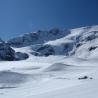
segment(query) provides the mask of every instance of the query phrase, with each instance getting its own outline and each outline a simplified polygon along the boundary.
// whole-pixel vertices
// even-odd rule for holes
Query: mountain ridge
[[[70,56],[74,56],[82,58],[90,58],[95,57],[92,55],[96,53],[93,51],[98,51],[98,33],[98,25],[94,25],[96,26],[89,26],[73,29],[60,30],[59,28],[54,28],[48,31],[42,31],[40,30],[36,32],[28,33],[27,33],[22,36],[17,37],[7,41],[6,43],[8,46],[14,48],[12,49],[18,48],[22,49],[20,48],[30,47],[30,52],[25,54],[25,55],[27,58],[26,54],[28,55],[30,54],[36,56],[44,56],[46,57],[52,55],[59,55]],[[24,56],[24,53],[21,53],[19,50],[17,54],[19,55],[23,54]],[[1,40],[2,44],[4,41]]]

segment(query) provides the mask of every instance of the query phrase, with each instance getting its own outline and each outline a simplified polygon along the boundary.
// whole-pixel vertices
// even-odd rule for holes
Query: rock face
[[[28,54],[19,52],[16,52],[15,55],[15,60],[24,60],[28,58],[29,57]]]
[[[6,43],[1,39],[0,40],[0,60],[3,61],[9,61],[20,60],[24,60],[28,58],[29,57],[28,54],[19,52],[15,52],[15,50],[14,50]]]
[[[0,42],[0,60],[4,60],[11,61],[15,60],[15,52],[10,46],[3,42]]]
[[[25,46],[38,44],[42,44],[47,41],[55,40],[61,38],[70,33],[70,30],[61,31],[57,28],[54,28],[49,31],[43,31],[39,30],[36,32],[29,33],[25,34],[22,36],[11,39],[8,41],[8,44],[14,47],[21,47]]]
[[[40,36],[36,33],[30,33],[28,34],[24,34],[24,35],[20,37],[14,38],[8,41],[8,44],[12,46],[19,47],[29,45],[34,43],[35,41],[36,43],[39,37]]]
[[[54,49],[49,45],[44,45],[42,46],[36,50],[35,56],[45,56],[54,55],[55,53]]]

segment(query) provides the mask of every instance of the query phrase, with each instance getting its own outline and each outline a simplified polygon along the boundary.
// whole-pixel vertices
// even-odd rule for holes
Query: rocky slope
[[[0,41],[0,60],[6,60],[10,61],[15,60],[15,51],[8,45],[4,42],[2,41]]]
[[[3,61],[12,61],[19,60],[23,60],[28,58],[28,55],[26,53],[16,52],[14,52],[16,51],[12,48],[6,43],[2,40],[0,38],[0,60]]]

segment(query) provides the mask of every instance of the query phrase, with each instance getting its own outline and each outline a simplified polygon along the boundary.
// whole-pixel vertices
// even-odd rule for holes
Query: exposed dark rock
[[[80,43],[79,42],[76,46],[77,49],[79,47],[83,44]]]
[[[28,58],[29,57],[28,54],[19,52],[16,52],[15,55],[16,59],[15,57],[15,60],[24,60]]]
[[[88,79],[88,76],[85,76],[78,78],[79,80],[84,79]]]
[[[15,52],[10,46],[5,43],[0,43],[0,60],[4,60],[11,61],[15,60]]]
[[[95,50],[98,46],[93,46],[89,48],[89,51]]]
[[[37,48],[36,55],[39,56],[47,56],[55,54],[55,52],[53,48],[51,47],[53,46],[47,45],[43,45],[43,46],[38,49]]]

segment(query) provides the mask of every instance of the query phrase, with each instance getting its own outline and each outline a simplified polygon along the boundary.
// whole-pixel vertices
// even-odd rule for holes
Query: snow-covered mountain
[[[49,31],[44,31],[38,30],[40,31],[28,33],[18,37],[12,39],[8,41],[8,44],[12,46],[19,47],[25,46],[38,44],[42,44],[46,42],[51,40],[55,40],[63,37],[70,33],[70,31],[68,30],[61,31],[57,28],[54,28]]]
[[[33,33],[29,33],[25,34],[22,36],[11,39],[5,43],[5,42],[0,39],[0,60],[0,72],[0,98],[98,98],[98,67],[98,27],[97,25],[95,26],[90,26],[67,30],[60,30],[57,28],[55,28],[49,31],[38,31]],[[9,58],[11,55],[13,59],[12,61],[7,61],[9,60],[4,58]],[[1,59],[2,55],[4,59]]]
[[[53,28],[52,30],[48,31],[39,31],[25,34],[21,36],[11,39],[5,43],[1,38],[0,40],[1,49],[3,46],[4,53],[3,51],[2,53],[2,48],[0,51],[0,55],[4,57],[0,57],[1,58],[3,58],[0,60],[5,60],[7,59],[2,59],[8,57],[12,56],[12,60],[20,60],[27,59],[29,56],[29,54],[36,56],[46,56],[55,55],[71,56],[75,56],[81,58],[95,58],[97,56],[96,54],[98,50],[98,27],[97,25],[95,26],[89,26],[80,28],[65,30],[60,30],[57,28]],[[26,48],[27,49],[28,47],[29,51],[30,52],[22,51],[13,51],[18,49],[23,50]],[[16,53],[17,52],[19,53]],[[9,55],[10,53],[10,56]]]
[[[31,49],[31,51],[30,51],[32,55],[38,56],[42,56],[57,55],[74,56],[76,56],[82,58],[90,58],[90,57],[92,58],[94,53],[96,52],[94,51],[98,51],[98,26],[87,26],[89,27],[84,27],[75,29],[65,30],[62,31],[57,28],[55,28],[49,31],[41,31],[25,34],[22,36],[14,38],[8,41],[8,44],[12,46],[13,47],[23,48],[24,47],[30,47]]]

